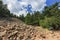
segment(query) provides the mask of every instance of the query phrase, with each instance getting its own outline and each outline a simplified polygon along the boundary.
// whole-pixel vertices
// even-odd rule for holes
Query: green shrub
[[[40,20],[39,25],[40,23],[40,27],[41,26],[44,28],[50,28],[50,26],[49,22],[45,19],[46,20]]]
[[[51,17],[49,18],[45,18],[44,20],[40,20],[39,25],[40,23],[40,26],[44,27],[42,28],[46,28],[50,29],[51,27],[55,30],[59,30],[60,28],[60,18],[59,17],[55,18],[57,17]]]

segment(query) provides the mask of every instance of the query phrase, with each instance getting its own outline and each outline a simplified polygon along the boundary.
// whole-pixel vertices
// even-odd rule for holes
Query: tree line
[[[50,6],[47,6],[45,7],[43,12],[42,13],[38,11],[35,12],[31,14],[29,12],[24,18],[24,15],[20,15],[20,19],[24,22],[29,25],[33,25],[42,26],[44,28],[52,29],[59,30],[60,28],[60,9],[59,8],[60,6],[58,4],[60,3],[56,3]]]
[[[0,0],[0,18],[5,17],[16,17],[16,15],[14,15],[11,13],[10,12],[7,8],[7,5],[3,4],[2,0],[1,2]]]

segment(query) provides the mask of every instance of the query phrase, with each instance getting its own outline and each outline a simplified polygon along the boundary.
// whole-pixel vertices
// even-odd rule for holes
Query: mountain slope
[[[23,22],[16,18],[10,18],[12,19],[8,18],[6,19],[4,19],[0,20],[0,40],[60,40],[60,33],[59,35],[60,32],[50,31],[49,31],[46,29],[40,28],[42,27],[28,25],[24,24]]]

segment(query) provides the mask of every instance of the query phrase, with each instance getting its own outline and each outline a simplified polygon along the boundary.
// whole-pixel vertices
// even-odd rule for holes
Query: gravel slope
[[[44,29],[40,27],[33,26],[24,24],[24,23],[19,20],[15,18],[14,18],[10,20],[6,19],[8,20],[0,20],[0,40],[60,40],[60,31],[50,31],[46,29]]]

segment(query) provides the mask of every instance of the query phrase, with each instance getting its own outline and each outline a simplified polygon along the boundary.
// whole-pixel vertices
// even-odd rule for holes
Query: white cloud
[[[31,5],[32,8],[30,9],[33,11],[39,11],[43,10],[44,6],[46,6],[46,0],[19,0],[21,1],[15,0],[3,0],[3,3],[9,5],[7,6],[11,13],[13,13],[17,15],[22,15],[22,14],[26,15],[28,11],[27,10],[28,5]]]
[[[16,13],[15,11],[14,13],[15,15],[19,16],[23,14],[24,14],[25,17],[27,14],[28,13],[24,10],[20,11]],[[17,15],[17,13],[18,13],[18,14]]]

